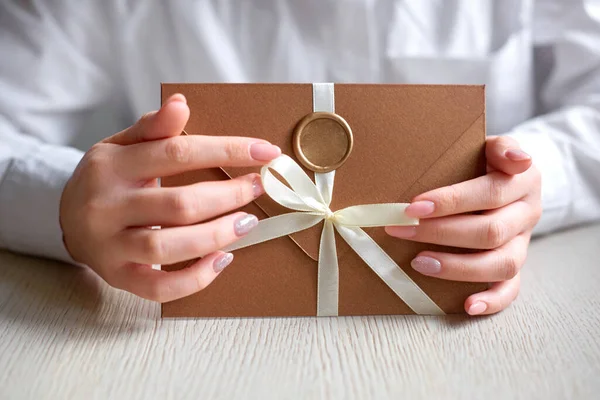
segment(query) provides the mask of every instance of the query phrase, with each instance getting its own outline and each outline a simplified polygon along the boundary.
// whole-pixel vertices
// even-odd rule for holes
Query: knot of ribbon
[[[419,220],[406,216],[405,211],[408,204],[402,203],[369,204],[352,206],[333,212],[330,208],[333,191],[335,171],[327,173],[316,173],[314,183],[299,165],[287,155],[283,155],[261,168],[261,177],[265,192],[275,201],[286,208],[296,211],[261,220],[254,230],[225,250],[231,251],[292,234],[309,228],[324,220],[320,243],[318,265],[317,316],[338,316],[339,274],[334,229],[375,273],[417,314],[443,315],[444,313],[430,298],[361,227],[376,227],[396,225],[415,226]],[[271,170],[275,171],[288,183],[289,187],[273,175]]]

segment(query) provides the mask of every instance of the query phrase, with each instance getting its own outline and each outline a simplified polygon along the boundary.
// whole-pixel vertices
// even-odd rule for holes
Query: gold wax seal
[[[338,168],[344,164],[350,155],[353,148],[353,137],[351,129],[347,122],[340,116],[336,114],[327,112],[314,112],[306,116],[299,122],[294,131],[293,142],[294,151],[299,161],[308,169],[314,172],[323,173],[329,172]]]

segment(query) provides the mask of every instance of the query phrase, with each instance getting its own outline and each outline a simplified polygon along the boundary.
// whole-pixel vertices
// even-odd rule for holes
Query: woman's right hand
[[[263,193],[259,175],[253,174],[226,181],[204,182],[182,187],[164,188],[156,186],[157,178],[192,170],[228,166],[260,166],[279,156],[281,152],[279,148],[263,140],[239,137],[180,136],[190,114],[184,95],[177,94],[171,97],[159,111],[146,114],[134,125],[93,146],[84,156],[64,189],[60,206],[60,222],[63,230],[65,245],[75,261],[88,265],[112,286],[158,302],[166,302],[190,295],[205,288],[234,259],[231,254],[218,251],[250,231],[258,222],[255,216],[239,212],[214,219],[218,216],[238,208],[252,201]],[[152,269],[151,264],[169,264],[199,257],[203,257],[185,269],[169,272]],[[152,226],[169,226],[162,229],[151,229]]]

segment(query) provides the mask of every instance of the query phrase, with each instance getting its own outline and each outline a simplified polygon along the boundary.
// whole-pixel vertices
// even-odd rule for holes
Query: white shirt
[[[62,242],[57,213],[61,191],[83,153],[68,146],[87,132],[86,119],[91,111],[109,102],[131,121],[160,105],[160,82],[365,82],[487,84],[488,134],[509,134],[518,139],[542,172],[544,214],[536,232],[546,232],[566,226],[600,218],[600,0],[305,0],[301,1],[195,0],[164,1],[152,0],[80,0],[76,2],[49,0],[42,2],[3,0],[0,7],[0,248],[70,261]],[[105,131],[93,141],[115,132]]]

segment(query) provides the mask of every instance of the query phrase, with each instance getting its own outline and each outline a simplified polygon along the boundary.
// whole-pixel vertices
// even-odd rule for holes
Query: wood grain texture
[[[497,316],[481,318],[386,317],[160,320],[158,305],[112,289],[86,269],[0,252],[0,399],[154,399],[187,398],[200,399],[391,398],[502,399],[595,399],[600,391],[600,226],[592,226],[539,239],[532,244],[528,263],[523,272],[522,295],[512,307]]]

